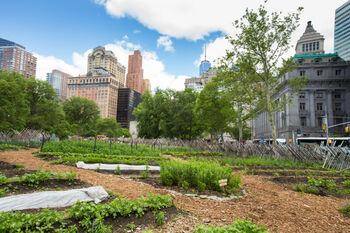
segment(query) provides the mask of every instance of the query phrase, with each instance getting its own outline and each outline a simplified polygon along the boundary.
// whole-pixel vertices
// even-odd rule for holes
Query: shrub
[[[165,185],[176,185],[182,187],[185,181],[187,182],[189,187],[191,187],[202,190],[204,185],[200,183],[204,183],[206,189],[218,191],[222,192],[224,190],[219,185],[219,180],[223,179],[227,179],[227,186],[224,188],[229,192],[239,191],[240,187],[241,179],[239,175],[232,175],[232,169],[229,167],[224,167],[214,162],[204,162],[194,161],[186,162],[170,161],[168,162],[164,162],[161,166],[160,176],[161,182]]]

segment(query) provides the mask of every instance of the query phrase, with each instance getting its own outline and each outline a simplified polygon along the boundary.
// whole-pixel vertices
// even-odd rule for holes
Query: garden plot
[[[66,190],[76,188],[86,188],[92,186],[85,182],[76,179],[76,173],[71,172],[63,173],[56,173],[48,171],[43,171],[25,170],[22,165],[15,165],[3,162],[0,162],[0,196],[10,196],[20,194],[30,193],[38,191]]]

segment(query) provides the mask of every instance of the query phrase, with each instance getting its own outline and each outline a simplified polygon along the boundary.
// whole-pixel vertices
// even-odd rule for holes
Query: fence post
[[[94,146],[93,153],[95,153],[96,145],[96,139],[97,137],[95,135]]]
[[[45,141],[44,140],[44,134],[42,134],[42,142],[40,151],[42,151]]]

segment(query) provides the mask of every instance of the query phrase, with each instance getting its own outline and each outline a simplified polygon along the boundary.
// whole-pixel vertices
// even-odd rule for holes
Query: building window
[[[302,51],[305,52],[305,44],[302,44]]]
[[[317,50],[319,50],[319,40],[316,44]]]
[[[301,126],[306,126],[307,125],[306,118],[307,117],[300,117],[300,122]]]
[[[339,93],[335,93],[334,96],[335,99],[340,99],[341,98],[341,94]]]
[[[323,72],[323,70],[317,70],[317,76],[322,76]]]
[[[316,110],[321,111],[323,110],[323,103],[317,103],[316,108]]]
[[[306,44],[306,53],[308,50],[308,44]]]
[[[315,51],[316,46],[316,42],[313,42],[313,50]]]
[[[299,95],[299,98],[305,98],[305,92],[301,92]]]
[[[341,70],[336,70],[335,73],[336,76],[340,76],[341,74]]]
[[[316,94],[316,98],[323,98],[323,93],[321,92],[317,92]]]
[[[335,111],[341,111],[342,110],[342,106],[341,103],[335,103]]]
[[[300,103],[300,105],[299,109],[301,110],[305,110],[305,103]]]
[[[300,76],[305,76],[305,71],[300,71]]]

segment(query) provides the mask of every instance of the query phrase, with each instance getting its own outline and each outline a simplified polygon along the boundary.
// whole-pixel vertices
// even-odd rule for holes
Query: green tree
[[[28,102],[29,112],[26,123],[26,127],[32,129],[43,130],[46,132],[53,133],[55,126],[59,121],[64,119],[64,112],[60,108],[59,103],[59,99],[54,89],[48,82],[37,80],[33,77],[26,80],[26,84],[25,89],[26,98]]]
[[[101,118],[96,121],[96,133],[98,134],[102,134],[110,138],[116,138],[120,136],[121,136],[122,132],[120,125],[117,123],[116,119],[112,118],[105,118],[101,119]]]
[[[260,80],[261,88],[261,95],[260,97],[262,110],[268,113],[274,143],[276,143],[276,130],[274,118],[274,113],[280,111],[291,99],[284,95],[280,99],[278,102],[271,96],[279,90],[280,86],[279,78],[288,72],[292,70],[293,64],[293,58],[283,59],[283,56],[287,53],[291,46],[290,40],[292,34],[299,25],[299,15],[302,9],[298,9],[297,13],[289,14],[283,17],[281,13],[273,12],[270,15],[262,4],[256,12],[247,9],[245,14],[241,19],[234,22],[234,26],[240,31],[235,38],[228,36],[227,38],[234,47],[232,54],[244,54],[241,56],[248,56],[251,60],[252,68]],[[306,80],[303,77],[288,80],[290,88],[296,91],[305,84]]]
[[[131,136],[131,135],[128,129],[126,128],[122,128],[121,131],[122,135],[120,135],[126,138],[132,137]]]
[[[96,122],[99,117],[99,112],[98,107],[95,102],[86,98],[76,97],[78,96],[74,96],[64,101],[63,105],[63,109],[66,115],[67,120],[77,131],[78,135],[87,136],[92,136],[96,134],[94,131]]]
[[[22,75],[14,72],[12,73],[2,70],[0,70],[0,131],[4,131],[21,130],[25,128],[26,120],[29,110],[24,89],[26,84],[25,80]]]
[[[257,106],[257,102],[259,91],[256,87],[257,77],[251,68],[250,60],[245,57],[240,57],[235,60],[231,53],[227,53],[225,57],[221,59],[221,64],[217,74],[216,80],[219,86],[222,90],[222,94],[226,96],[236,114],[233,116],[237,116],[233,119],[233,123],[238,130],[238,134],[234,134],[241,142],[244,138],[244,128],[247,124],[247,121],[252,119],[253,113]]]
[[[230,103],[226,97],[219,89],[218,83],[214,80],[205,85],[203,89],[200,93],[196,103],[196,107],[195,110],[197,119],[203,126],[206,131],[210,133],[213,140],[213,136],[223,135],[223,133],[227,131],[227,128],[234,113],[231,108]]]

